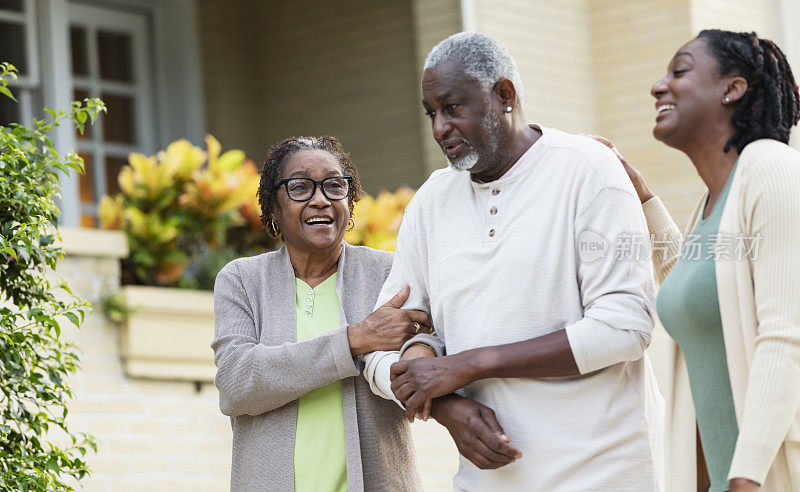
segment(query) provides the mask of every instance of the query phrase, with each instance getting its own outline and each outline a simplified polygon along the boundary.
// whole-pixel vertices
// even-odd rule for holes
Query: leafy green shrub
[[[220,142],[210,135],[206,137],[206,151],[184,140],[171,143],[166,150],[150,157],[132,152],[118,177],[121,192],[114,197],[104,196],[99,203],[98,214],[102,228],[122,230],[127,236],[131,253],[122,263],[123,283],[131,284],[213,289],[214,278],[224,264],[236,257],[261,253],[275,245],[264,231],[259,222],[260,211],[256,197],[260,177],[256,166],[239,150],[228,150],[222,154]]]
[[[366,193],[355,205],[353,216],[355,226],[345,234],[344,239],[349,243],[355,245],[362,245],[383,250],[394,251],[396,247],[397,237],[405,209],[415,193],[410,187],[402,186],[393,193],[383,189],[375,198]]]
[[[51,282],[46,275],[63,255],[53,227],[58,211],[53,198],[58,195],[59,173],[83,172],[83,162],[74,152],[60,157],[47,135],[48,131],[71,119],[82,133],[87,120],[94,121],[99,112],[105,110],[103,103],[96,99],[73,103],[67,112],[45,109],[50,118],[34,119],[30,128],[14,123],[6,127],[0,126],[0,491],[47,490],[72,490],[66,481],[70,477],[79,480],[89,472],[84,456],[89,448],[96,450],[96,445],[91,435],[71,433],[66,424],[67,411],[66,402],[74,396],[64,378],[78,369],[78,347],[61,340],[60,320],[68,320],[77,326],[82,324],[89,303],[73,295],[66,283]],[[15,77],[15,68],[9,64],[1,64],[0,69],[0,97],[13,97],[7,86],[9,78]]]

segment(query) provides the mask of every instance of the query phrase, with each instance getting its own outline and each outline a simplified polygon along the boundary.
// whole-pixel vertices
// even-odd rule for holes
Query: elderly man
[[[456,490],[657,490],[661,488],[660,449],[661,399],[644,352],[652,336],[653,286],[645,221],[635,192],[613,152],[596,141],[527,123],[522,110],[522,86],[515,62],[501,43],[481,33],[459,33],[444,40],[427,55],[422,81],[423,107],[431,122],[434,137],[451,165],[432,174],[406,209],[393,266],[377,304],[382,304],[407,283],[412,294],[404,307],[429,311],[448,355],[399,361],[396,352],[368,355],[365,375],[377,393],[406,404],[408,416],[427,414],[426,402],[432,399],[431,416],[448,428],[462,456],[454,484]],[[639,238],[640,254],[617,255],[616,241]]]

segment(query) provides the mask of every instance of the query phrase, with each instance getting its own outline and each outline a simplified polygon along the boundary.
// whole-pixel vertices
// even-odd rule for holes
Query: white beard
[[[470,146],[469,152],[464,156],[456,160],[452,160],[448,157],[447,159],[449,164],[455,169],[459,170],[466,171],[470,170],[478,161],[479,157],[476,151]]]

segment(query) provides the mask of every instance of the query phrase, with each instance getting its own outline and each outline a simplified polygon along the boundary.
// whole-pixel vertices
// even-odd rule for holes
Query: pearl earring
[[[507,108],[506,106],[506,112],[510,112],[509,113],[511,112],[513,108],[512,106],[508,106]]]
[[[730,98],[727,96],[726,95],[723,99],[723,102],[727,104],[728,103],[730,102]]]

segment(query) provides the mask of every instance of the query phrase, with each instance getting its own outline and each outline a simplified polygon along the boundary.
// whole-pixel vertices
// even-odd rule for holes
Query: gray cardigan
[[[237,259],[226,265],[217,276],[214,292],[216,328],[212,347],[217,368],[215,384],[219,391],[221,412],[231,417],[233,440],[231,491],[294,491],[294,453],[298,398],[315,388],[342,380],[347,476],[349,491],[378,490],[408,491],[421,489],[412,438],[402,410],[393,402],[374,395],[361,374],[364,362],[351,356],[346,325],[361,321],[373,311],[378,295],[391,267],[393,254],[345,244],[339,263],[336,289],[341,303],[341,327],[307,341],[296,343],[296,310],[295,277],[286,248],[253,257]]]

